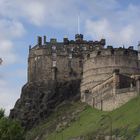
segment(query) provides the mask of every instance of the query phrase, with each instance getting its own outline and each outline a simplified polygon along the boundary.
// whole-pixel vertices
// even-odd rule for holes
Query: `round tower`
[[[121,74],[129,76],[133,75],[131,74],[136,74],[140,73],[140,67],[138,61],[138,52],[134,50],[121,48],[111,48],[113,49],[108,48],[110,49],[105,49],[97,50],[87,55],[85,58],[83,69],[83,77],[81,87],[81,92],[88,89],[92,88],[97,85],[101,83],[107,79],[107,78],[111,77],[114,70],[115,69],[119,69]]]

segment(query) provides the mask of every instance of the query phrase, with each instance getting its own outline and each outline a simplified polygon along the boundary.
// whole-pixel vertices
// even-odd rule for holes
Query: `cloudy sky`
[[[27,65],[28,47],[31,43],[32,46],[36,44],[36,38],[39,34],[40,36],[46,35],[48,40],[53,37],[54,37],[61,41],[66,34],[69,39],[74,39],[74,36],[77,32],[77,18],[80,14],[80,31],[84,36],[87,40],[97,40],[102,38],[106,38],[108,45],[114,45],[114,47],[118,47],[124,45],[127,47],[130,45],[134,45],[137,49],[137,43],[140,39],[140,0],[0,0],[0,56],[3,59],[3,63],[0,67],[0,107],[5,108],[8,115],[10,109],[14,107],[15,101],[19,98],[21,87],[27,82]]]

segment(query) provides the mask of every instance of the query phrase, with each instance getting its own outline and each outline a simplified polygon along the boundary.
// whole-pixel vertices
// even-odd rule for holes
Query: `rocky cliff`
[[[22,89],[21,96],[17,101],[14,107],[11,111],[10,114],[10,118],[16,119],[20,120],[22,124],[26,129],[30,129],[31,128],[40,122],[45,119],[46,120],[47,118],[54,110],[58,105],[64,101],[66,102],[67,101],[79,100],[80,98],[80,93],[79,89],[80,85],[80,80],[72,80],[70,81],[66,81],[60,82],[54,81],[50,81],[46,83],[38,83],[40,82],[34,83],[28,83],[24,85]]]

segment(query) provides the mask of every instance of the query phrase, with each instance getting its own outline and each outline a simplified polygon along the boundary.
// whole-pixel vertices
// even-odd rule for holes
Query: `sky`
[[[52,38],[57,38],[58,41],[62,41],[64,36],[66,36],[70,39],[74,39],[75,34],[78,32],[77,21],[78,14],[80,18],[80,31],[84,36],[85,40],[99,40],[105,37],[107,45],[112,45],[115,47],[119,47],[124,45],[126,47],[133,45],[137,50],[137,45],[140,38],[140,0],[0,0],[0,57],[4,60],[0,68],[0,107],[5,109],[8,116],[10,109],[13,108],[16,101],[20,96],[22,87],[27,81],[27,62],[29,45],[35,46],[37,42],[37,36],[42,36],[46,35],[48,41]]]

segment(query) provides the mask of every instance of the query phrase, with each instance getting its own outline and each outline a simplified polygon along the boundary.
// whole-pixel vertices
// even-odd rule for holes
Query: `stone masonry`
[[[139,92],[139,88],[140,86],[139,82],[140,66],[140,62],[138,59],[138,53],[136,50],[132,50],[132,48],[124,49],[126,48],[113,48],[107,47],[109,48],[103,48],[97,51],[92,52],[88,58],[84,60],[83,69],[83,77],[81,83],[81,101],[86,102],[93,107],[94,107],[101,110],[110,111],[119,107],[124,104],[131,99],[135,97],[136,97]]]

